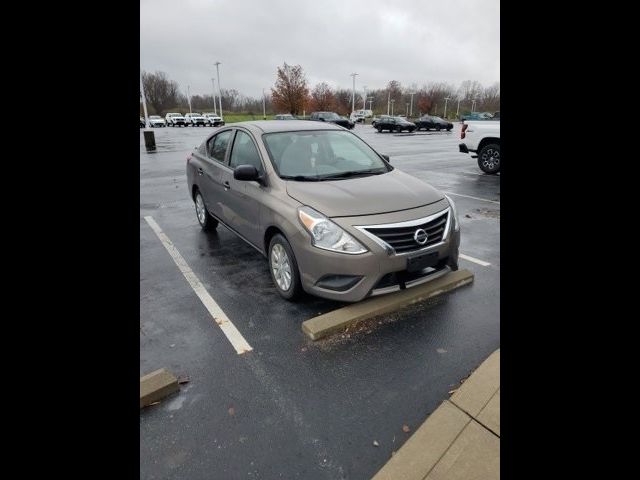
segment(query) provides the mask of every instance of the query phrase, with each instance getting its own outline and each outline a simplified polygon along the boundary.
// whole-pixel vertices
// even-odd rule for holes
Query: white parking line
[[[208,292],[176,248],[170,240],[151,216],[145,216],[144,218],[156,234],[193,290],[202,302],[239,355],[253,350],[252,348],[218,305]]]
[[[461,258],[471,262],[476,263],[482,266],[486,267],[492,265],[488,262],[486,262],[470,256],[460,253],[458,258]]]
[[[498,204],[499,206],[500,202],[496,201],[477,197],[466,195],[456,193],[447,191],[441,191],[444,193],[451,195],[457,196],[464,197],[476,200],[488,202]]]

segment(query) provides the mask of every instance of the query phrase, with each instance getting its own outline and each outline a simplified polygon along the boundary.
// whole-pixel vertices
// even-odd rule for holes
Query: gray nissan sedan
[[[204,230],[212,231],[221,223],[266,257],[275,287],[282,297],[292,301],[304,291],[317,296],[347,302],[356,302],[366,297],[412,287],[457,269],[460,232],[455,205],[451,199],[426,183],[393,167],[386,156],[378,153],[356,135],[337,125],[302,120],[237,122],[217,130],[188,156],[186,166],[189,192],[194,202],[198,221]]]

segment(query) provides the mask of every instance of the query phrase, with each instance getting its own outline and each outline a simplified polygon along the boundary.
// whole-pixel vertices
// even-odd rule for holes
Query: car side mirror
[[[242,181],[256,181],[261,184],[263,184],[263,178],[258,171],[255,166],[246,164],[237,166],[234,170],[234,179]]]
[[[389,155],[385,155],[383,154],[381,155],[384,159],[384,160],[388,162],[389,163],[390,163],[390,159]]]

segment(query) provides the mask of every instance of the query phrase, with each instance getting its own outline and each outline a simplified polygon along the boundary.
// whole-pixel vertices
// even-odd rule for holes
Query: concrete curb
[[[179,390],[178,378],[163,368],[140,377],[140,408],[147,406]]]
[[[472,282],[474,278],[474,274],[467,270],[458,270],[419,286],[393,293],[368,299],[307,320],[302,323],[302,331],[314,341],[341,330],[360,321],[393,311],[412,304],[434,297]]]
[[[445,400],[427,419],[404,444],[400,449],[375,475],[372,480],[435,480],[439,479],[460,480],[472,478],[480,480],[496,480],[500,478],[500,440],[499,436],[500,394],[500,350],[498,349],[483,362],[462,385],[449,400]]]

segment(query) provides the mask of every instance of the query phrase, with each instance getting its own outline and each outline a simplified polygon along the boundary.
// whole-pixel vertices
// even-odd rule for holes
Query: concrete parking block
[[[424,480],[500,480],[500,439],[473,420],[471,421]]]
[[[179,390],[178,378],[163,368],[140,377],[140,408],[147,406]]]
[[[498,390],[500,386],[500,350],[498,349],[485,360],[461,386],[451,397],[450,401],[473,417],[477,417],[481,411],[488,403]]]
[[[302,323],[302,328],[305,334],[313,340],[318,340],[332,333],[343,330],[347,327],[364,320],[397,310],[401,308],[445,293],[472,282],[474,278],[474,274],[467,270],[458,270],[426,283],[412,288],[385,295],[364,300],[313,318]]]
[[[491,399],[486,406],[482,409],[477,418],[478,422],[495,433],[496,435],[500,436],[500,388]]]
[[[373,480],[423,480],[469,423],[471,419],[463,412],[445,400],[406,442],[402,447],[373,478]]]

